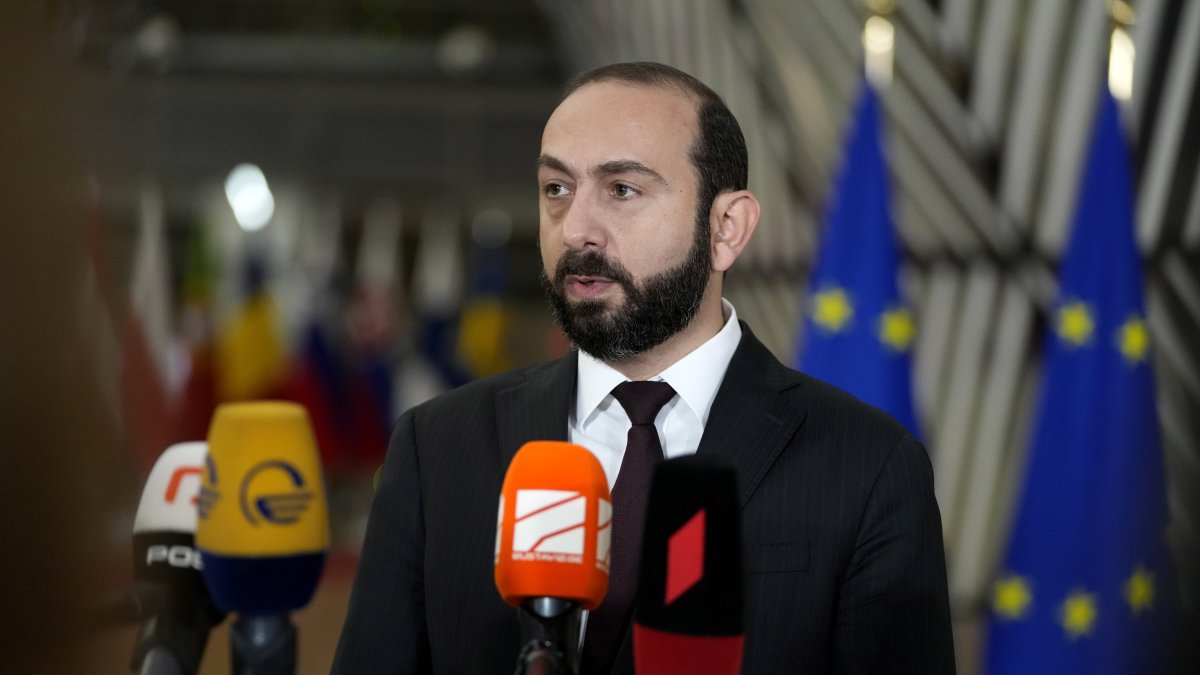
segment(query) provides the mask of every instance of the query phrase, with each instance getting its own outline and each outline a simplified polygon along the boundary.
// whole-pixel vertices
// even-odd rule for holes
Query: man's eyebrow
[[[594,176],[605,176],[626,173],[634,173],[665,185],[667,181],[656,171],[636,160],[623,159],[605,162],[592,169],[590,173]],[[564,162],[553,156],[543,154],[537,158],[536,165],[539,169],[545,168],[557,171],[573,176],[574,174]]]
[[[665,185],[667,182],[661,175],[649,167],[635,160],[624,159],[605,162],[593,169],[592,174],[596,176],[601,176],[618,174],[623,173],[634,173],[649,179]]]
[[[538,157],[535,163],[538,169],[545,168],[561,172],[573,176],[573,172],[568,169],[564,162],[552,156],[543,154]]]

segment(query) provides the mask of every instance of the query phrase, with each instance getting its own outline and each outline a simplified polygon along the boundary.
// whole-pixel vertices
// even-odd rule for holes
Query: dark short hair
[[[570,80],[565,87],[563,99],[587,84],[608,81],[613,81],[652,87],[675,87],[698,102],[698,135],[690,151],[690,158],[698,174],[698,204],[703,207],[705,216],[717,195],[724,191],[746,189],[748,182],[748,156],[744,137],[737,121],[722,99],[709,87],[691,75],[667,65],[651,62],[633,62],[606,65],[583,73]]]

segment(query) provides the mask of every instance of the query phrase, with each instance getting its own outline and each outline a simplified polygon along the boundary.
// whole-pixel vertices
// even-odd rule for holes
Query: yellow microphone
[[[219,405],[212,421],[199,503],[195,542],[201,554],[204,578],[218,607],[241,614],[242,619],[234,627],[233,672],[294,672],[295,632],[286,614],[307,605],[316,589],[328,549],[328,513],[319,456],[306,409],[295,403],[267,401]]]

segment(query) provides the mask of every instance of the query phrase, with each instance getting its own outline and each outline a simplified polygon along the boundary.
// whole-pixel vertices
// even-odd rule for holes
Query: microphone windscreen
[[[199,506],[196,541],[202,555],[205,579],[219,607],[247,615],[268,615],[285,613],[305,606],[311,599],[323,568],[328,542],[328,516],[323,479],[313,432],[305,408],[293,403],[268,401],[224,404],[217,408],[209,432],[209,448]]]
[[[503,599],[516,607],[528,598],[549,597],[576,601],[585,609],[593,609],[601,603],[607,590],[611,533],[612,506],[606,476],[597,459],[586,448],[566,442],[535,441],[524,444],[514,457],[505,476],[499,503],[495,557],[495,583]]]
[[[133,558],[135,579],[139,582],[163,583],[176,590],[192,591],[194,595],[207,596],[200,572],[200,558],[193,545],[197,523],[197,505],[207,447],[204,442],[189,442],[172,445],[163,452],[152,468],[142,492],[133,527]]]
[[[649,495],[641,561],[634,632],[635,671],[642,675],[697,672],[716,673],[740,673],[744,636],[741,516],[734,468],[698,455],[664,461],[656,467]]]

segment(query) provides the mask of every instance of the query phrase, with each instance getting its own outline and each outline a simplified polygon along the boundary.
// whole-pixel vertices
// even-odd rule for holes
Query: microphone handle
[[[297,633],[287,614],[261,616],[239,616],[230,633],[232,666],[231,675],[294,675],[296,671]]]
[[[170,650],[161,646],[152,647],[144,656],[137,674],[142,675],[185,675],[182,668]]]
[[[520,619],[523,647],[518,660],[518,672],[530,675],[546,673],[556,675],[577,673],[579,669],[579,642],[581,622],[581,609],[578,603],[560,598],[546,597],[529,598],[521,604]]]
[[[518,657],[516,675],[574,675],[574,671],[565,664],[565,654],[553,644],[548,642],[535,640],[528,643],[523,647]]]
[[[205,608],[198,604],[159,611],[142,625],[131,661],[131,671],[148,675],[195,675],[199,670],[199,666],[208,638],[212,623]]]

